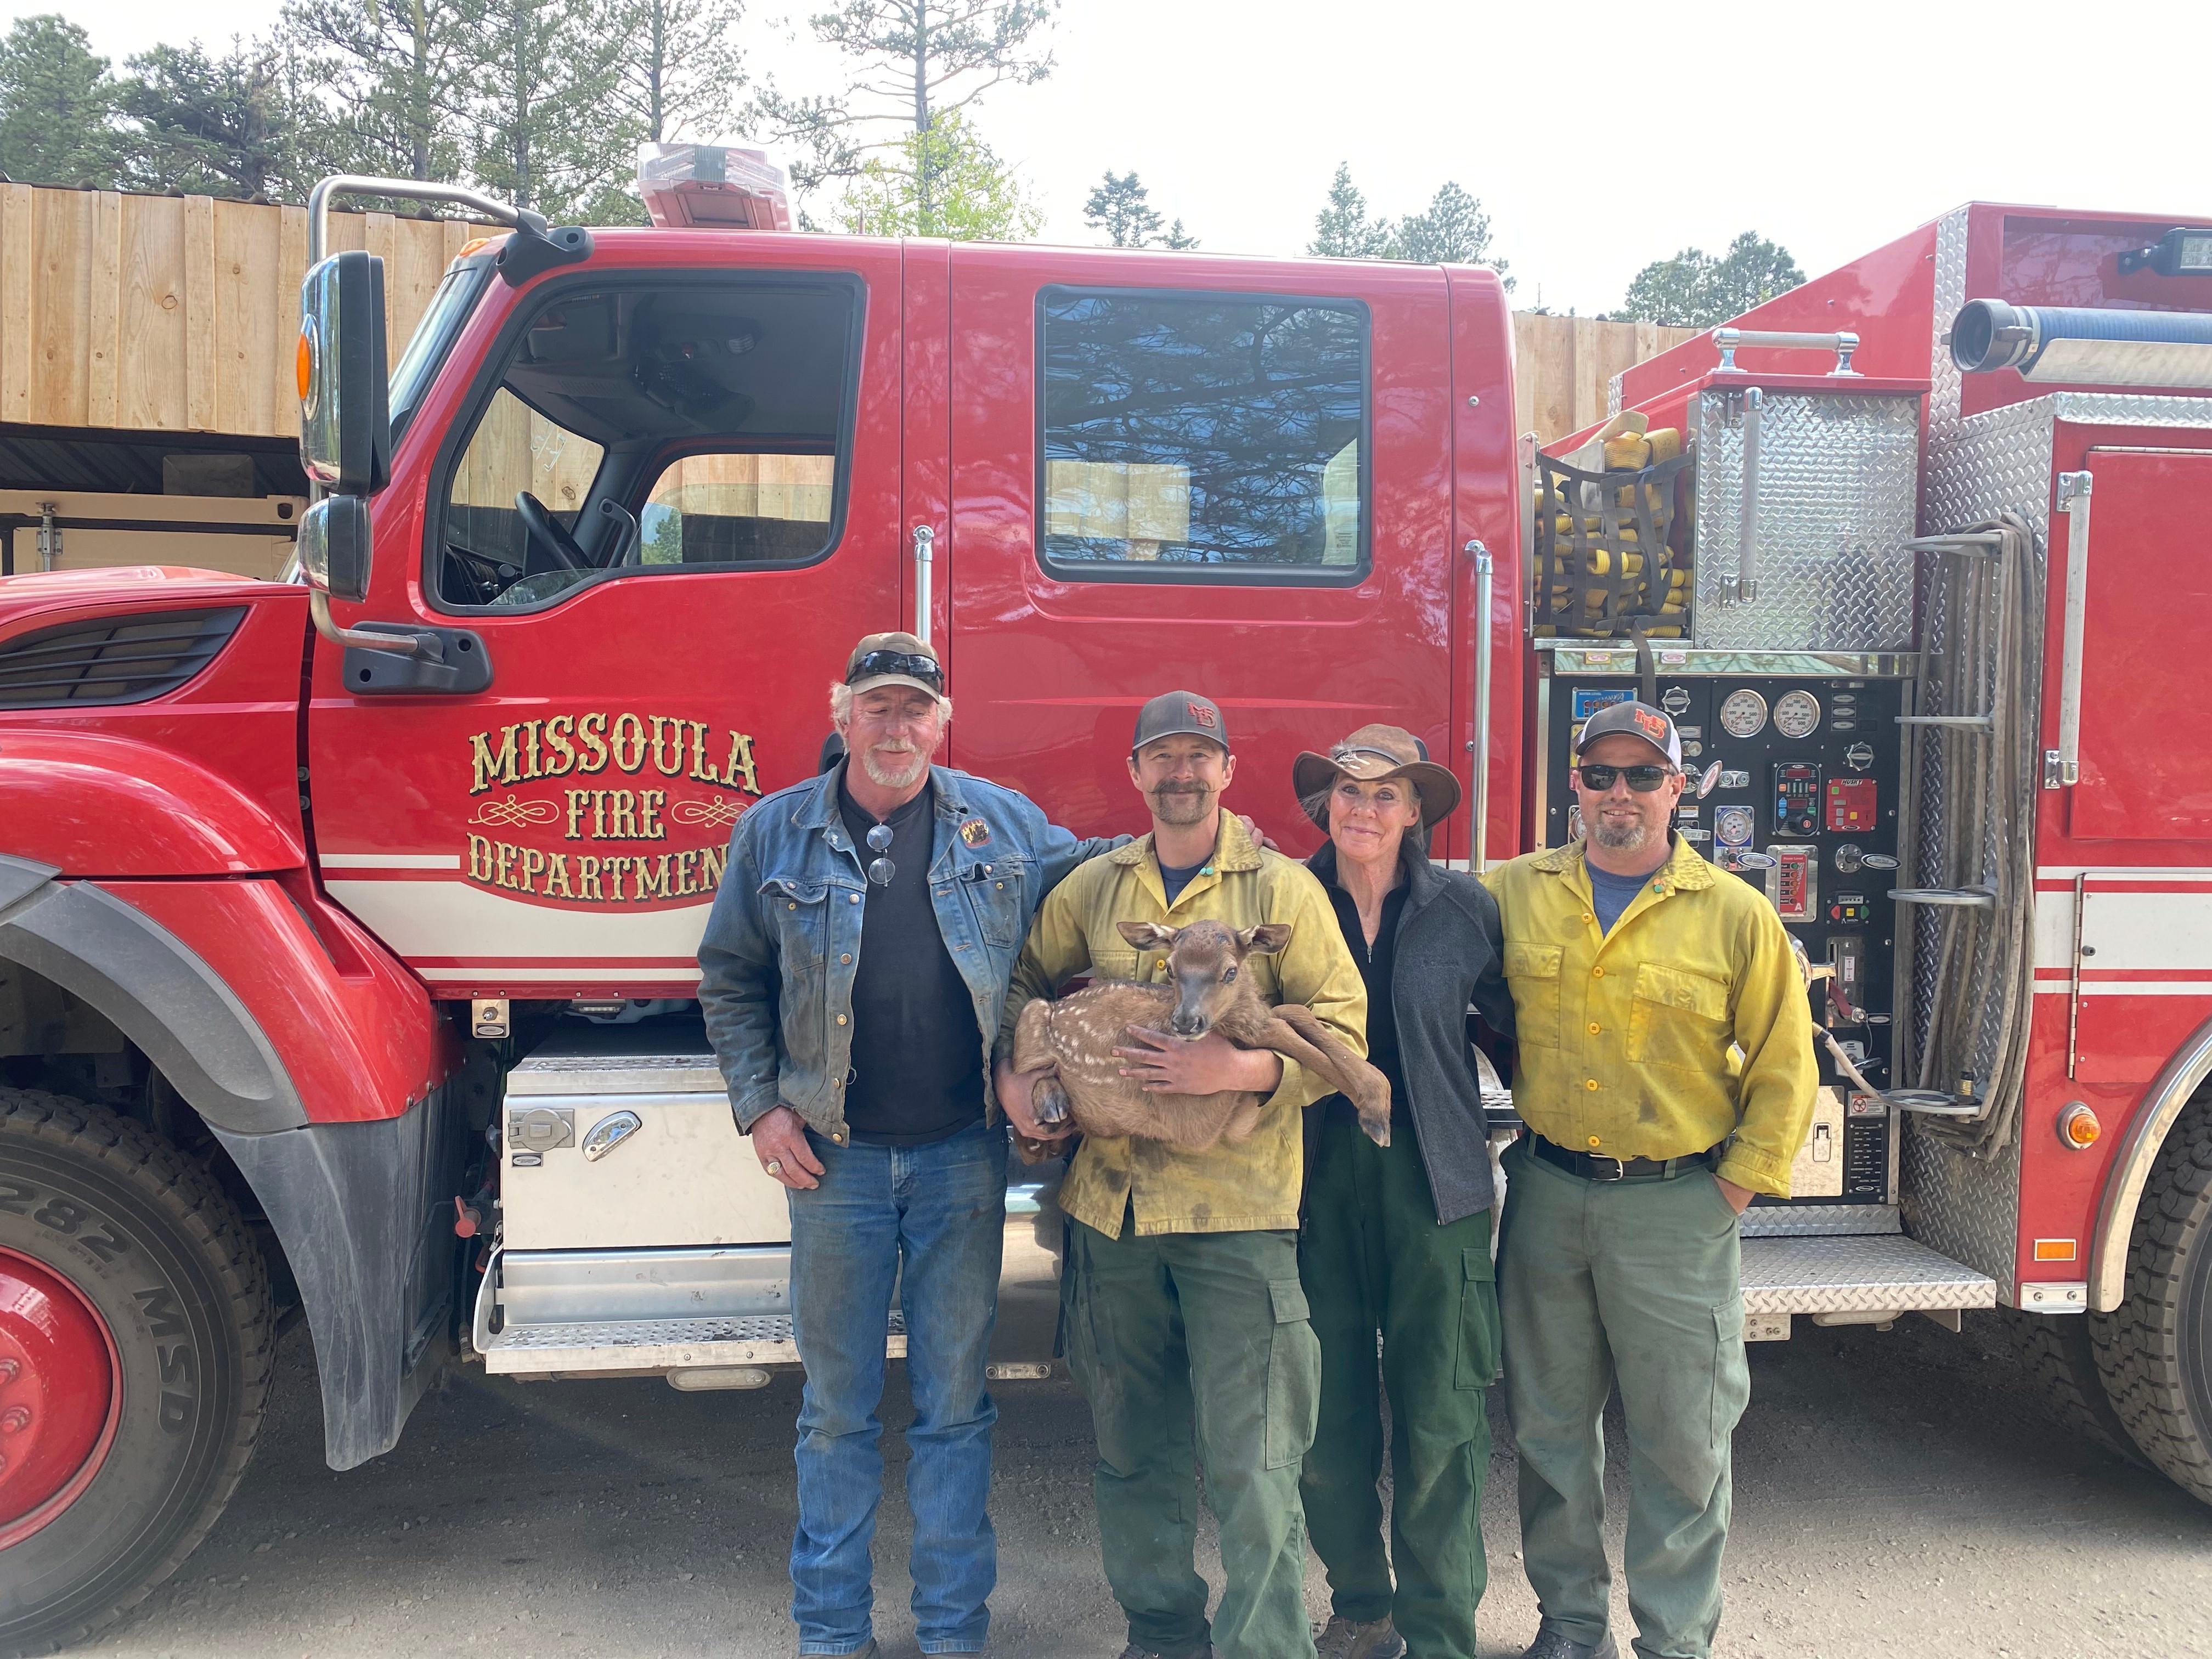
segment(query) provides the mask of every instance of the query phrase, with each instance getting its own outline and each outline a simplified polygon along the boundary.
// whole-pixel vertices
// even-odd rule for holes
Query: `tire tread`
[[[2212,1095],[2192,1101],[2177,1121],[2162,1147],[2142,1195],[2130,1243],[2124,1298],[2117,1311],[2088,1316],[2096,1361],[2114,1410],[2150,1462],[2201,1501],[2212,1503],[2212,1446],[2189,1410],[2183,1322],[2183,1275],[2191,1254],[2212,1248]]]
[[[235,1206],[204,1166],[144,1127],[110,1109],[51,1091],[0,1086],[0,1135],[21,1135],[107,1167],[157,1208],[192,1242],[228,1294],[231,1327],[240,1340],[239,1407],[218,1469],[197,1516],[175,1539],[155,1570],[121,1601],[5,1652],[31,1656],[77,1644],[115,1622],[173,1574],[214,1528],[251,1462],[266,1407],[274,1365],[274,1317],[266,1261]]]

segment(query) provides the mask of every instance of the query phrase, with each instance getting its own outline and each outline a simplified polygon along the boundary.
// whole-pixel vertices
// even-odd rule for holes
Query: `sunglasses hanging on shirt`
[[[896,876],[896,865],[888,856],[884,856],[893,842],[893,831],[887,823],[878,823],[866,832],[866,842],[871,850],[878,855],[868,865],[866,874],[871,884],[887,887]]]

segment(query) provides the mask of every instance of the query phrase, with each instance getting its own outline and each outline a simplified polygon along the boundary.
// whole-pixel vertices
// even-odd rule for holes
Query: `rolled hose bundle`
[[[1993,299],[1969,301],[1954,319],[1948,339],[1953,362],[1966,374],[2015,369],[2027,380],[2082,385],[2212,388],[2212,313],[2013,306]]]

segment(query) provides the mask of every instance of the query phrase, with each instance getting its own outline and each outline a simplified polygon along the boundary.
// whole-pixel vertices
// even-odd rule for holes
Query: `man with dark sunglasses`
[[[1524,1659],[1616,1659],[1604,1538],[1602,1411],[1619,1387],[1631,1450],[1631,1501],[1624,1562],[1638,1654],[1648,1659],[1707,1659],[1721,1615],[1720,1569],[1729,1516],[1731,1432],[1747,1400],[1737,1218],[1756,1193],[1787,1197],[1790,1165],[1808,1132],[1817,1083],[1808,1004],[1786,933],[1760,890],[1709,865],[1673,828],[1684,786],[1680,734],[1664,711],[1632,701],[1601,709],[1581,730],[1572,783],[1584,833],[1569,846],[1518,857],[1486,878],[1499,902],[1519,1044],[1514,1102],[1529,1132],[1509,1151],[1498,1272],[1507,1399],[1516,1439],[1525,1565],[1543,1622]]]
[[[994,1407],[984,1384],[1004,1240],[1007,1133],[992,1109],[990,1057],[1016,957],[1042,897],[1085,860],[1127,841],[1078,840],[1018,793],[930,763],[951,714],[937,654],[914,635],[893,633],[862,638],[830,698],[844,754],[815,778],[761,799],[739,819],[701,950],[702,1009],[735,1112],[766,1172],[790,1189],[792,1312],[805,1377],[796,1450],[799,1514],[790,1561],[801,1655],[872,1654],[871,1543],[884,1478],[878,1417],[894,1285],[904,1322],[915,1420],[908,1431],[914,1614],[925,1652],[980,1653],[985,1646],[996,1553],[987,1508]]]

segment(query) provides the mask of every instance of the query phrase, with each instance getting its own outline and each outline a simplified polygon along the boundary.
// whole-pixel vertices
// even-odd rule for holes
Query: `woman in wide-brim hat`
[[[1479,1510],[1490,1448],[1486,1395],[1499,1365],[1498,1313],[1492,1277],[1491,1212],[1494,1194],[1479,1081],[1469,1045],[1469,1009],[1501,1040],[1513,1033],[1496,902],[1473,875],[1441,869],[1427,855],[1429,831],[1460,804],[1460,784],[1404,730],[1380,725],[1360,727],[1325,753],[1301,753],[1292,771],[1299,803],[1330,839],[1307,863],[1325,887],[1367,987],[1369,1056],[1392,1084],[1391,1139],[1384,1147],[1362,1135],[1350,1103],[1334,1096],[1309,1113],[1307,1218],[1300,1246],[1301,1273],[1323,1356],[1318,1431],[1301,1478],[1310,1538],[1328,1571],[1333,1614],[1318,1643],[1322,1659],[1392,1659],[1410,1647],[1419,1659],[1474,1659],[1474,1608],[1486,1577]],[[1378,1335],[1391,1419],[1392,1526],[1386,1548],[1379,1491],[1383,1441],[1376,1359]]]

